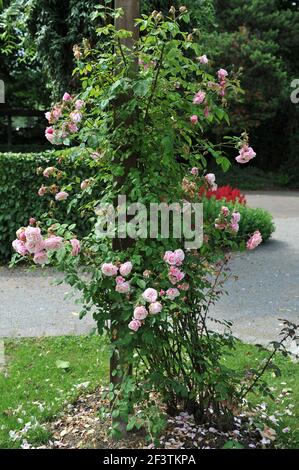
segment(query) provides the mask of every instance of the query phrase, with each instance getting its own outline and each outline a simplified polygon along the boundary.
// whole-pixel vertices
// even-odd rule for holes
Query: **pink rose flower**
[[[178,249],[174,252],[176,259],[176,265],[179,266],[181,265],[185,258],[185,254],[183,250],[182,249]]]
[[[205,65],[206,64],[210,61],[209,60],[205,54],[203,55],[199,57],[198,56],[198,60],[200,63]]]
[[[137,332],[141,326],[141,322],[135,319],[133,319],[129,324],[128,326],[132,331]]]
[[[54,131],[53,127],[47,127],[45,131],[45,136],[48,141],[52,144],[53,144],[54,140]]]
[[[130,292],[131,287],[129,282],[124,282],[122,283],[118,283],[115,288],[115,290],[119,293],[124,294]]]
[[[219,80],[221,81],[225,79],[228,75],[228,72],[224,69],[220,68],[222,69],[219,69],[217,73],[218,77]]]
[[[256,248],[257,246],[261,244],[263,240],[260,231],[258,230],[259,231],[255,231],[254,233],[247,242],[247,246],[246,244],[248,250],[252,250]]]
[[[35,218],[33,217],[32,216],[29,220],[29,225],[36,225],[36,221],[37,222]]]
[[[237,233],[239,230],[239,224],[235,222],[231,223],[231,229],[232,231]]]
[[[55,200],[58,201],[63,201],[67,199],[69,195],[67,192],[63,191],[56,193]]]
[[[75,133],[78,132],[78,128],[76,124],[72,122],[69,122],[68,124],[68,128],[71,133]]]
[[[26,242],[25,245],[27,249],[30,253],[36,253],[40,252],[44,250],[44,242],[43,238],[41,234],[40,228],[36,227],[32,227],[30,226],[25,229]]]
[[[194,125],[198,123],[198,116],[196,115],[192,115],[190,118],[191,124]]]
[[[52,114],[52,119],[56,122],[61,116],[62,112],[60,107],[55,107],[52,111],[51,116]]]
[[[222,214],[226,217],[228,216],[230,212],[228,208],[229,207],[223,206],[222,206],[221,210]]]
[[[155,289],[151,288],[147,288],[143,293],[142,296],[144,300],[150,303],[155,303],[158,297],[158,293]]]
[[[82,119],[82,114],[78,111],[74,111],[70,113],[70,119],[75,123],[79,123]]]
[[[193,104],[199,105],[203,103],[205,99],[206,95],[206,93],[202,91],[200,91],[196,93],[193,100]]]
[[[46,188],[43,184],[39,189],[38,191],[38,195],[41,197],[45,195],[47,192],[47,186]]]
[[[125,282],[126,281],[124,277],[120,276],[117,276],[115,280],[116,282],[116,284],[121,284]]]
[[[211,173],[210,173],[206,175],[205,178],[209,185],[213,186],[215,184],[215,180],[216,180],[215,174]]]
[[[71,254],[72,256],[76,256],[80,254],[81,248],[80,241],[78,239],[74,238],[75,239],[71,239],[70,241],[72,248]]]
[[[239,212],[235,211],[232,213],[232,217],[231,222],[234,223],[239,223],[241,218],[241,216]]]
[[[25,228],[23,227],[21,228],[16,231],[16,235],[18,239],[25,242],[26,241]]]
[[[83,100],[79,99],[75,101],[75,108],[78,110],[82,109],[83,106],[84,108],[85,102]]]
[[[61,237],[57,236],[52,236],[47,239],[45,239],[44,244],[45,249],[48,250],[52,250],[56,251],[63,247],[63,240]]]
[[[119,269],[121,275],[125,277],[129,275],[131,273],[133,266],[133,264],[129,261],[122,264]]]
[[[159,302],[154,302],[149,305],[149,313],[151,314],[155,314],[153,315],[160,313],[162,310],[162,304]]]
[[[143,320],[148,316],[148,312],[146,308],[143,306],[139,306],[134,309],[134,318],[137,320]]]
[[[82,190],[84,190],[88,188],[90,184],[90,180],[86,179],[87,180],[82,181],[80,186]]]
[[[35,264],[39,264],[43,265],[48,263],[49,259],[46,251],[40,251],[42,252],[35,253],[33,260]]]
[[[178,289],[174,288],[170,288],[166,291],[166,295],[170,300],[174,300],[176,297],[180,296],[180,293]]]
[[[101,270],[104,275],[108,277],[115,276],[117,275],[118,270],[117,266],[113,265],[113,263],[104,263],[102,266]]]
[[[46,112],[45,115],[45,117],[48,121],[49,123],[51,119],[51,112]]]
[[[28,254],[28,251],[23,240],[22,242],[20,239],[17,239],[12,242],[13,249],[14,249],[19,255],[24,256]]]
[[[183,291],[188,291],[190,287],[188,283],[185,283],[178,285],[178,289],[182,290]]]
[[[185,257],[183,250],[179,249],[173,252],[171,251],[166,251],[163,260],[170,265],[174,265],[179,266],[181,265]]]
[[[252,148],[247,145],[243,145],[243,146],[240,151],[239,154],[235,159],[238,163],[244,164],[248,162],[256,156],[256,154]]]
[[[69,93],[65,92],[62,99],[64,101],[68,101],[72,99],[71,95]]]
[[[55,172],[55,167],[48,167],[44,170],[43,175],[43,176],[48,178],[49,177]]]
[[[199,171],[197,167],[194,167],[192,168],[190,173],[195,176],[197,176]]]
[[[175,285],[175,284],[179,282],[185,277],[185,273],[182,272],[179,268],[172,266],[171,265],[168,276],[171,283]]]

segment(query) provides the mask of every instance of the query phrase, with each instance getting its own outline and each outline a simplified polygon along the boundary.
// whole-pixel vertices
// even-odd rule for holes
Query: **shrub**
[[[238,239],[240,244],[248,239],[248,237],[256,231],[259,230],[262,236],[264,242],[270,238],[275,229],[275,228],[272,216],[268,211],[260,208],[251,208],[243,204],[241,204],[218,200],[214,198],[203,198],[204,210],[204,216],[205,222],[212,222],[217,218],[222,206],[225,204],[229,209],[235,208],[241,215],[240,225],[238,235]],[[232,235],[232,239],[236,240],[236,237]]]
[[[78,149],[70,149],[72,150],[54,151],[47,151],[43,153],[29,153],[25,154],[13,153],[0,153],[0,262],[5,262],[10,259],[12,252],[11,242],[15,237],[15,233],[18,227],[27,225],[28,221],[31,216],[40,217],[44,212],[49,210],[49,197],[39,197],[37,193],[38,187],[45,183],[45,179],[42,174],[37,174],[36,169],[39,167],[45,167],[57,164],[57,157],[63,157],[61,167],[63,171],[62,178],[63,182],[65,178],[76,174],[77,178],[86,174],[86,169],[81,159],[78,160]],[[86,233],[86,218],[82,217],[77,211],[69,212],[63,207],[58,216],[62,219],[76,223],[79,231],[82,236]]]

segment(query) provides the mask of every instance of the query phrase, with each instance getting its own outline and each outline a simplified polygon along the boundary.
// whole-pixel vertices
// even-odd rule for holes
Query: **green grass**
[[[101,383],[106,383],[108,379],[108,356],[107,347],[103,339],[97,336],[77,337],[68,337],[10,340],[5,342],[5,353],[8,364],[5,373],[0,373],[0,448],[10,448],[19,447],[21,441],[10,439],[9,431],[20,431],[28,422],[32,424],[25,438],[34,445],[47,442],[50,436],[42,425],[45,421],[50,420],[68,403],[74,401],[83,389],[91,390]],[[56,361],[66,361],[70,364],[68,369],[62,369],[57,367]]]
[[[66,404],[72,402],[85,390],[92,390],[99,384],[107,383],[108,377],[108,349],[105,341],[97,336],[75,337],[9,340],[5,344],[6,359],[8,363],[6,370],[0,374],[0,448],[11,448],[20,446],[20,440],[14,440],[9,436],[10,431],[19,431],[30,421],[31,426],[24,438],[33,445],[40,445],[48,441],[50,436],[43,423],[52,419],[64,408]],[[276,377],[269,371],[266,376],[276,398],[276,403],[268,398],[251,395],[250,400],[255,405],[263,403],[267,404],[267,415],[276,415],[280,420],[276,445],[283,448],[299,448],[299,363],[295,364],[288,358],[278,355],[275,361],[283,373],[280,377]],[[256,347],[239,343],[235,352],[226,359],[226,364],[234,368],[251,368],[258,364],[265,356],[265,352],[259,351]],[[67,369],[57,368],[57,361],[65,361],[69,363]],[[288,426],[292,431],[286,434],[281,431]],[[277,428],[270,423],[270,427]],[[286,388],[288,393],[284,395]],[[288,407],[294,405],[293,409]]]

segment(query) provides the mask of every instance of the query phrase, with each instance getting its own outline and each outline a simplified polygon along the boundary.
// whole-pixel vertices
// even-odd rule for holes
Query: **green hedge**
[[[77,149],[64,151],[47,151],[43,153],[21,153],[17,154],[13,153],[0,153],[0,263],[6,262],[10,259],[12,252],[11,244],[15,237],[15,233],[18,228],[28,224],[29,218],[33,216],[39,218],[43,213],[49,209],[49,204],[50,196],[39,197],[37,193],[39,187],[43,184],[47,184],[46,178],[41,175],[37,175],[36,170],[39,167],[45,167],[57,164],[57,159],[62,155],[65,157],[62,165],[58,166],[63,170],[82,179],[90,175],[90,168],[82,164],[77,168],[74,153]],[[82,233],[87,229],[86,224],[86,220],[82,219],[78,213],[73,213],[67,214],[66,209],[66,204],[62,204],[60,213],[63,220],[67,223],[77,223],[78,231]],[[63,185],[63,178],[60,183]]]
[[[222,206],[224,205],[230,208],[236,208],[241,214],[240,226],[238,234],[238,238],[246,241],[249,235],[253,233],[257,230],[259,230],[262,236],[264,241],[268,240],[275,230],[275,227],[272,216],[268,211],[258,208],[252,208],[239,204],[230,203],[223,200],[217,200],[214,198],[204,199],[204,219],[207,221],[214,221],[220,212]]]

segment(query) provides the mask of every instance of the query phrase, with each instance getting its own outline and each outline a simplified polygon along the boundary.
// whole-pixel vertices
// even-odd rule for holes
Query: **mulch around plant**
[[[146,439],[145,433],[141,431],[136,433],[129,433],[128,438],[116,441],[109,438],[110,419],[105,420],[99,417],[100,408],[107,405],[107,401],[102,398],[103,389],[102,387],[91,393],[83,395],[73,404],[69,404],[62,415],[54,421],[45,425],[51,433],[52,437],[48,444],[38,448],[62,448],[66,449],[83,448],[108,449],[151,449],[155,448],[164,449],[213,449],[227,447],[240,448],[265,448],[271,446],[275,438],[275,430],[266,426],[261,430],[254,425],[253,414],[244,413],[234,417],[234,423],[231,430],[227,432],[221,431],[209,425],[199,425],[195,424],[193,417],[187,413],[181,413],[175,417],[167,416],[167,426],[162,436],[160,436],[158,444],[149,443]]]

